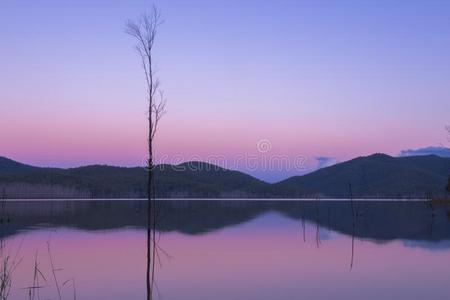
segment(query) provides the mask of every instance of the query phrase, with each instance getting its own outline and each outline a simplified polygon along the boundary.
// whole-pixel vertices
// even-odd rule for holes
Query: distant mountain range
[[[450,158],[439,157],[434,155],[402,157],[395,158],[384,154],[375,154],[367,157],[359,157],[346,162],[333,165],[302,176],[295,176],[274,184],[268,183],[241,172],[229,170],[202,162],[189,162],[178,165],[158,165],[155,169],[157,197],[164,198],[337,198],[349,198],[350,194],[356,198],[427,198],[448,196],[446,189],[450,172]],[[96,165],[68,169],[36,167],[20,163],[0,156],[0,198],[119,198],[144,198],[147,192],[146,183],[147,170],[139,167],[130,168]]]

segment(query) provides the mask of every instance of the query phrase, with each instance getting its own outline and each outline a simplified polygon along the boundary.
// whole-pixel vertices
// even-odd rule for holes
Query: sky
[[[320,166],[378,152],[397,155],[403,150],[442,145],[449,146],[444,127],[450,123],[450,1],[211,1],[44,1],[2,0],[0,7],[0,156],[39,166],[71,167],[90,164],[141,166],[146,156],[146,115],[145,84],[139,59],[133,48],[134,40],[124,33],[125,21],[138,17],[155,3],[165,20],[159,30],[154,53],[159,77],[167,99],[166,113],[161,122],[156,141],[158,162],[171,163],[193,160],[203,160],[246,172],[268,181],[272,181],[313,170]]]

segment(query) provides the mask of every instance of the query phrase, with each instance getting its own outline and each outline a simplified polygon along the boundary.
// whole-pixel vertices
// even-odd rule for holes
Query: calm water
[[[355,202],[353,210],[358,217],[353,217],[350,202],[300,201],[166,201],[159,203],[158,233],[159,257],[156,273],[157,299],[177,300],[282,299],[397,299],[449,299],[450,293],[450,206],[431,206],[424,202]],[[27,299],[29,286],[33,285],[34,267],[35,261],[45,280],[39,275],[39,291],[41,299],[58,299],[47,246],[49,244],[55,271],[64,299],[73,299],[73,282],[76,288],[76,298],[83,300],[122,300],[145,299],[145,201],[88,201],[28,202],[6,202],[2,215],[1,235],[4,244],[3,257],[8,254],[20,261],[12,277],[11,300]]]

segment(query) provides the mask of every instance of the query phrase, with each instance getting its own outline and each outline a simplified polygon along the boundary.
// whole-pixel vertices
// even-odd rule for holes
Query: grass
[[[10,295],[13,279],[13,275],[22,260],[18,258],[20,251],[21,243],[14,256],[7,248],[2,235],[0,232],[0,300],[7,300]],[[23,289],[28,290],[28,299],[30,300],[41,299],[39,290],[47,286],[47,279],[41,271],[39,267],[37,251],[36,252],[33,269],[33,280],[32,285]],[[47,241],[47,247],[51,269],[59,300],[62,300],[62,287],[63,287],[71,283],[73,290],[73,300],[76,300],[76,294],[75,281],[73,278],[65,281],[61,284],[57,277],[57,271],[62,270],[55,268],[53,258],[51,251],[50,243]],[[5,223],[9,223],[9,217],[5,217],[5,202],[0,199],[2,208],[1,213],[0,231],[4,230]]]
[[[1,238],[0,240],[0,300],[4,300],[8,299],[11,290],[12,280],[13,275],[16,269],[20,263],[22,259],[18,259],[18,254],[20,250],[20,246],[19,248],[14,256],[13,256],[7,251],[6,244]],[[1,226],[3,230],[3,225],[1,225]]]

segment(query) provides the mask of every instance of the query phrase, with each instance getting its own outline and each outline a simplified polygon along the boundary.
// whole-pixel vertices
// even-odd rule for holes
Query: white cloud
[[[450,148],[430,146],[430,147],[421,148],[417,149],[412,149],[402,150],[400,154],[399,155],[400,157],[411,156],[435,155],[442,157],[450,157]]]

